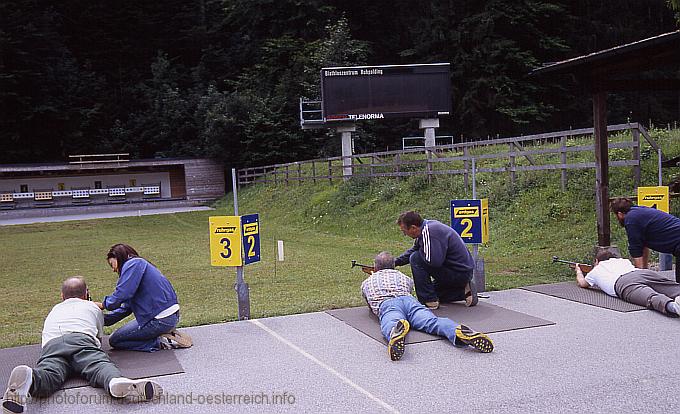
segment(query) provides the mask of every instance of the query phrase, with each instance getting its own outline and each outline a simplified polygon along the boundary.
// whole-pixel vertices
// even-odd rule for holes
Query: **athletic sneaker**
[[[669,303],[670,307],[672,307],[675,312],[676,316],[680,316],[680,296],[678,296],[673,301]]]
[[[168,333],[160,335],[161,349],[169,349],[188,348],[192,346],[193,344],[191,337],[187,334],[176,330],[174,330]]]
[[[478,294],[476,286],[474,280],[470,280],[465,286],[465,303],[467,307],[475,306],[478,302]]]
[[[391,360],[395,361],[400,360],[403,355],[405,348],[405,337],[409,331],[410,325],[408,321],[404,319],[400,319],[396,324],[391,330],[390,339],[388,345],[388,352]]]
[[[122,377],[118,378],[113,378],[109,384],[109,392],[113,397],[120,398],[124,398],[129,396],[136,397],[143,401],[149,401],[163,394],[163,388],[157,383],[153,381],[145,379],[134,380]]]
[[[30,367],[23,365],[19,365],[13,369],[10,375],[8,383],[8,387],[4,395],[2,404],[3,414],[13,414],[24,413],[26,410],[26,405],[32,383],[32,370]]]
[[[488,353],[493,352],[494,346],[491,340],[485,334],[472,331],[471,329],[464,325],[459,325],[456,329],[455,333],[456,335],[456,345],[466,345],[471,346],[483,353]]]
[[[440,304],[441,303],[437,300],[429,302],[425,302],[425,306],[429,309],[432,310],[436,310],[439,308]]]

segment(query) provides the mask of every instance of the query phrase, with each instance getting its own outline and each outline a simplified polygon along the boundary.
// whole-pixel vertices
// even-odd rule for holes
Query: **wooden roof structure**
[[[636,91],[680,90],[680,78],[654,78],[652,74],[644,73],[656,69],[680,67],[680,30],[604,50],[554,63],[550,63],[531,71],[530,76],[543,76],[571,75],[592,94],[596,164],[596,199],[598,246],[607,246],[611,245],[608,189],[609,181],[609,165],[607,131],[607,94],[611,92]]]

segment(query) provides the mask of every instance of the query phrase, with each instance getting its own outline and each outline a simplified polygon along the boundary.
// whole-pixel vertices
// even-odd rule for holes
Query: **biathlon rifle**
[[[353,260],[351,261],[352,265],[351,267],[353,268],[357,266],[361,267],[361,270],[365,273],[370,275],[374,273],[375,270],[373,266],[365,265],[359,263],[358,264],[356,260]]]
[[[588,264],[578,263],[571,261],[564,260],[560,259],[557,255],[552,257],[552,262],[555,263],[562,263],[569,264],[571,268],[575,268],[577,264],[581,270],[584,274],[590,272],[593,268],[593,266]]]

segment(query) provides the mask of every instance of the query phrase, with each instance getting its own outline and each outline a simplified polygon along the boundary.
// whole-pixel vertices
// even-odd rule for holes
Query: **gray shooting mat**
[[[462,303],[442,303],[439,309],[434,311],[435,315],[448,318],[467,326],[476,331],[490,333],[542,326],[553,325],[553,322],[491,304],[480,302],[475,307],[467,307]],[[325,312],[342,321],[370,337],[380,342],[387,343],[382,335],[378,318],[370,310],[367,306],[330,310]],[[411,329],[406,338],[406,343],[414,343],[439,340],[446,338]]]
[[[135,379],[183,373],[183,369],[176,357],[174,350],[161,350],[153,353],[130,351],[112,350],[108,343],[108,337],[104,337],[102,347],[109,355],[111,360],[120,370],[124,377]],[[29,345],[0,350],[0,387],[5,388],[12,370],[16,365],[27,365],[35,368],[41,352],[41,345]],[[87,382],[82,377],[72,377],[61,388],[66,389],[87,386]]]
[[[561,283],[545,284],[522,287],[521,289],[552,296],[568,300],[612,310],[622,312],[630,312],[647,309],[638,305],[626,302],[616,297],[612,297],[597,289],[586,289],[579,287],[576,282],[559,282]]]

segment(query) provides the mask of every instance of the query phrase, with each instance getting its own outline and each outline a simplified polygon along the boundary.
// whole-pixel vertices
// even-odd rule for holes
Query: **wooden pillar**
[[[332,161],[330,160],[328,160],[328,173],[329,183],[332,184]]]
[[[298,163],[298,184],[301,185],[302,185],[302,176],[301,167],[301,163]]]
[[[312,173],[313,183],[316,183],[316,174],[315,161],[312,161]]]
[[[562,191],[566,191],[567,179],[567,172],[566,168],[567,158],[566,146],[567,142],[567,137],[565,136],[560,137],[561,161],[562,166],[561,171],[561,187]]]
[[[610,228],[608,184],[609,184],[608,165],[609,161],[608,156],[607,117],[607,103],[606,105],[607,93],[604,91],[598,91],[593,93],[593,113],[594,127],[595,149],[596,173],[596,206],[597,222],[598,246],[610,246]]]
[[[510,144],[509,145],[509,154],[510,172],[510,176],[512,185],[515,185],[516,181],[515,157],[514,153],[515,149],[512,143]]]

